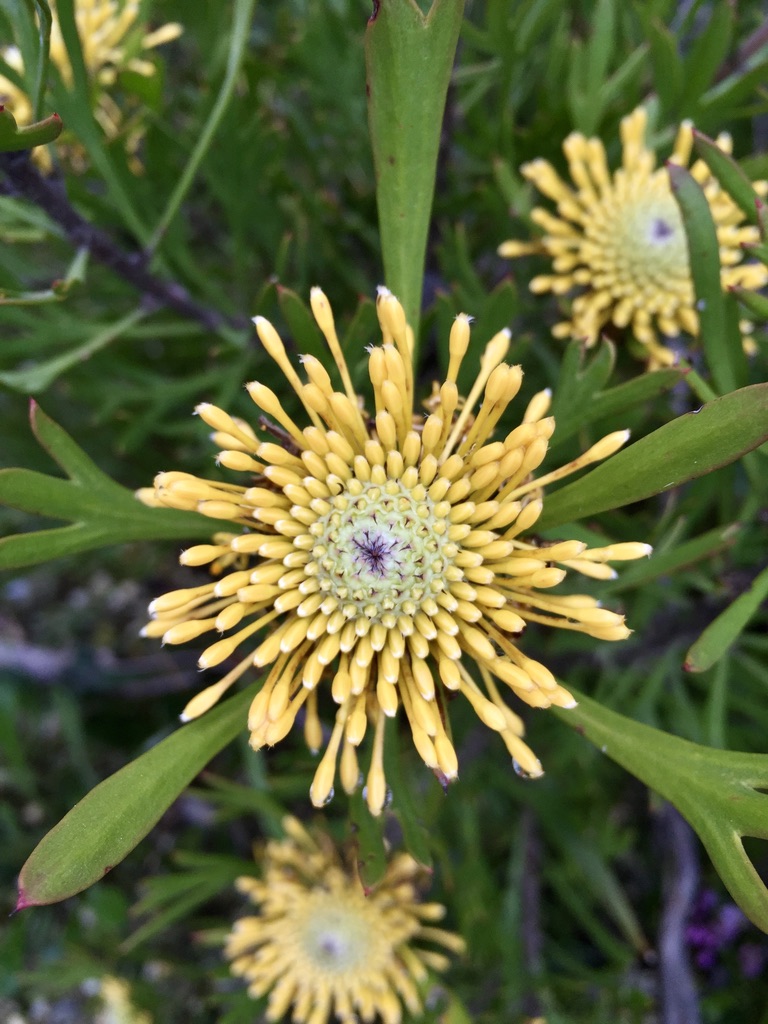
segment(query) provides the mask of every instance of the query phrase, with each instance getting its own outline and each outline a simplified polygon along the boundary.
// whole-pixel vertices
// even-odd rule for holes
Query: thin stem
[[[249,28],[256,0],[237,0],[235,5],[234,20],[230,42],[225,79],[207,121],[203,127],[196,145],[178,182],[147,244],[148,251],[152,253],[156,250],[169,225],[178,212],[192,185],[200,165],[210,146],[232,96],[245,52],[249,34]]]

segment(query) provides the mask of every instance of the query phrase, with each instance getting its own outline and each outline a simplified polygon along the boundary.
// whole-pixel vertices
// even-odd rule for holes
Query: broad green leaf
[[[626,505],[666,491],[729,464],[768,440],[768,384],[755,384],[719,398],[666,424],[604,462],[581,479],[546,496],[543,513],[538,524],[544,530]]]
[[[198,719],[184,726],[95,787],[43,838],[24,865],[20,875],[17,909],[58,902],[78,893],[98,881],[129,854],[148,833],[166,810],[209,761],[246,726],[248,707],[261,682],[254,684]]]
[[[604,753],[677,807],[699,835],[718,873],[742,911],[762,930],[768,932],[768,889],[745,852],[742,840],[745,835],[768,840],[768,759],[768,755],[717,750],[698,745],[629,719],[576,692],[578,706],[571,710],[554,709],[560,719],[585,737]]]
[[[719,249],[715,227],[709,204],[700,186],[685,168],[669,163],[668,170],[672,191],[680,208],[687,238],[689,257],[700,327],[700,335],[709,369],[717,390],[722,393],[734,390],[747,379],[747,366],[741,343],[736,304],[724,296],[721,283]]]
[[[32,401],[30,408],[32,427],[40,443],[68,476],[67,480],[26,469],[14,468],[0,470],[0,503],[23,511],[56,519],[71,520],[71,525],[8,536],[0,539],[0,569],[14,569],[108,545],[139,540],[174,539],[185,540],[209,538],[213,532],[211,522],[197,513],[146,507],[129,491],[104,474],[64,431]]]
[[[739,636],[749,621],[756,613],[768,595],[768,567],[754,579],[748,590],[743,593],[711,623],[689,649],[684,666],[686,670],[694,672],[705,671],[718,661]]]
[[[694,144],[696,151],[723,188],[739,207],[750,222],[757,225],[757,205],[758,197],[749,179],[730,154],[723,151],[714,140],[694,129]]]
[[[463,13],[464,0],[435,0],[426,16],[414,0],[392,0],[374,4],[365,39],[369,120],[377,185],[377,204],[386,284],[402,302],[408,320],[418,338],[426,246],[445,101]]]

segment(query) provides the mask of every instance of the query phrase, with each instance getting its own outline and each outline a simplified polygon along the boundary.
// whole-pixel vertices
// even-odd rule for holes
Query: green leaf
[[[139,540],[209,538],[213,532],[211,522],[197,513],[146,507],[129,491],[104,474],[61,427],[43,413],[34,400],[30,406],[31,423],[38,440],[69,478],[65,480],[27,469],[15,468],[0,470],[0,503],[34,514],[71,521],[71,525],[0,538],[0,569],[14,569],[108,545]]]
[[[380,232],[386,284],[402,302],[408,320],[418,338],[426,247],[444,108],[464,6],[463,0],[435,0],[425,16],[413,0],[392,0],[375,4],[365,36],[369,122],[376,177]]]
[[[261,682],[254,684],[198,719],[184,726],[95,787],[43,838],[24,865],[20,874],[17,910],[61,901],[91,886],[126,857],[150,831],[164,812],[210,760],[246,727],[247,709]]]
[[[756,613],[768,595],[768,567],[752,581],[751,587],[743,593],[711,623],[689,649],[684,666],[687,671],[700,672],[707,670],[720,659],[737,639],[749,621]]]
[[[711,6],[708,24],[694,42],[683,64],[683,90],[680,103],[683,110],[688,113],[709,86],[728,55],[731,44],[735,17],[735,13],[730,4],[722,3]]]
[[[768,384],[755,384],[703,405],[698,411],[686,414],[664,425],[600,465],[583,478],[545,497],[544,511],[538,523],[541,529],[547,529],[626,505],[666,491],[727,465],[768,440]]]
[[[383,876],[387,867],[387,858],[383,832],[386,815],[375,817],[370,813],[364,798],[362,789],[358,789],[349,801],[350,813],[350,823],[358,848],[357,860],[362,884],[367,889],[372,888]]]
[[[649,18],[646,13],[644,0],[633,5],[640,19],[645,22],[645,30],[650,48],[650,56],[654,74],[653,79],[664,111],[669,113],[677,108],[684,84],[683,63],[678,52],[676,36],[658,17]]]
[[[751,291],[734,285],[730,290],[752,315],[762,321],[768,321],[768,297],[756,292]]]
[[[392,795],[391,810],[399,821],[403,831],[404,846],[414,859],[427,868],[432,868],[432,859],[428,833],[418,813],[413,791],[410,783],[414,775],[406,775],[403,771],[403,764],[399,741],[400,737],[394,720],[387,720],[388,729],[384,747],[384,758],[385,772]]]
[[[578,704],[573,710],[554,709],[557,717],[584,736],[609,757],[677,807],[699,835],[718,873],[742,911],[762,930],[768,932],[768,890],[745,852],[742,837],[768,838],[768,756],[712,749],[695,744],[631,720],[574,691]]]
[[[615,347],[609,340],[601,339],[596,349],[587,349],[581,342],[573,341],[569,344],[563,357],[552,409],[557,426],[556,436],[558,440],[571,436],[582,426],[596,396],[603,388],[612,374],[615,361]]]
[[[758,224],[757,204],[759,199],[749,179],[730,154],[723,151],[714,140],[694,129],[694,145],[698,154],[722,187],[739,207],[751,224]]]
[[[709,369],[717,389],[721,392],[732,391],[747,379],[747,366],[740,339],[736,304],[727,300],[722,291],[718,240],[709,204],[700,186],[685,168],[668,163],[671,188],[680,208],[687,238],[690,263],[700,327],[700,335]]]
[[[118,321],[97,332],[84,343],[56,357],[22,369],[0,373],[0,381],[9,387],[27,394],[38,394],[48,388],[51,383],[74,365],[81,363],[122,335],[148,316],[147,311],[139,308]],[[54,297],[58,299],[63,298],[66,293],[54,289]]]

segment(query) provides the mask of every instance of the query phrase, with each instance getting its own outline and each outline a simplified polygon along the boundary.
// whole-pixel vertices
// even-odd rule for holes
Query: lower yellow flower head
[[[143,125],[135,118],[127,120],[123,111],[109,93],[119,73],[127,70],[146,77],[155,74],[155,65],[144,56],[144,52],[177,38],[182,32],[182,26],[172,22],[149,34],[142,34],[137,21],[141,11],[141,0],[74,0],[74,13],[85,67],[94,91],[94,114],[109,140],[122,136],[134,170],[140,170],[141,166],[135,154],[143,136]],[[52,20],[50,40],[50,60],[66,85],[72,87],[73,71],[60,26],[55,0],[50,0]],[[20,125],[30,122],[34,114],[27,91],[0,74],[0,101],[9,107]],[[25,72],[21,54],[14,45],[0,49],[4,61],[23,77]],[[50,171],[52,164],[47,148],[38,147],[33,151],[34,158],[43,171]],[[76,146],[69,154],[80,164],[84,158]]]
[[[238,919],[225,945],[233,974],[247,979],[249,995],[258,998],[270,993],[266,1020],[278,1021],[293,1007],[294,1024],[323,1024],[332,1019],[348,1024],[380,1018],[384,1024],[401,1024],[403,1003],[413,1017],[423,1012],[420,991],[428,981],[428,970],[445,971],[449,962],[444,953],[420,947],[426,942],[460,954],[465,946],[459,936],[434,926],[445,914],[443,905],[419,903],[419,893],[427,874],[409,854],[401,853],[392,858],[382,879],[366,893],[353,865],[346,865],[326,833],[309,834],[295,818],[283,821],[289,839],[268,842],[262,856],[262,878],[241,877],[236,885],[258,907],[258,915]]]
[[[540,253],[552,258],[552,273],[535,277],[530,283],[531,291],[561,295],[579,290],[571,305],[570,318],[554,327],[555,337],[583,339],[592,346],[606,324],[629,329],[643,346],[651,366],[672,363],[675,354],[659,341],[659,336],[696,335],[699,329],[684,226],[665,168],[655,169],[655,154],[645,146],[647,114],[642,106],[621,121],[622,167],[611,175],[602,141],[573,132],[563,144],[573,185],[564,182],[548,162],[540,158],[522,167],[522,173],[556,204],[557,215],[536,206],[531,217],[543,230],[543,236],[535,242],[506,241],[498,249],[500,255],[510,257]],[[744,214],[713,178],[703,161],[697,161],[690,170],[705,192],[717,230],[724,288],[736,285],[756,290],[768,283],[768,271],[761,263],[743,263],[743,245],[759,243],[758,228],[743,224]],[[691,122],[681,124],[670,161],[686,167],[690,158],[693,138]],[[716,143],[726,152],[731,152],[731,137],[722,133]],[[768,192],[768,182],[753,183],[760,195]]]
[[[573,706],[574,701],[546,667],[522,653],[517,640],[529,621],[582,632],[603,640],[620,640],[629,634],[622,617],[587,596],[551,594],[569,569],[602,579],[615,575],[605,562],[642,557],[649,546],[632,543],[592,549],[574,539],[545,545],[531,535],[542,509],[541,487],[615,452],[628,438],[626,430],[610,434],[573,462],[537,478],[554,427],[548,390],[535,396],[514,429],[492,441],[494,429],[521,386],[522,370],[503,362],[511,337],[505,329],[487,344],[476,381],[464,402],[455,381],[470,338],[469,318],[461,313],[451,328],[448,375],[419,413],[414,408],[411,332],[398,299],[381,288],[377,304],[383,344],[370,350],[369,370],[374,406],[367,412],[353,387],[325,294],[313,288],[310,304],[332,354],[341,391],[318,358],[303,356],[304,381],[297,375],[273,326],[262,317],[255,320],[258,337],[299,399],[310,425],[299,427],[272,389],[257,381],[246,386],[259,410],[260,437],[250,425],[207,403],[197,407],[198,415],[215,430],[219,465],[246,475],[244,485],[205,480],[177,471],[158,474],[153,491],[138,492],[147,503],[198,511],[235,528],[181,554],[183,565],[211,565],[218,579],[156,598],[144,633],[177,645],[210,632],[222,635],[199,658],[201,668],[214,668],[245,647],[239,664],[187,704],[183,718],[194,718],[210,708],[246,669],[271,667],[247,717],[252,748],[275,744],[287,734],[303,708],[305,737],[312,751],[325,747],[310,791],[313,804],[321,807],[332,795],[338,762],[343,789],[354,792],[359,776],[357,750],[370,726],[375,736],[366,790],[368,806],[377,815],[386,801],[383,754],[385,720],[403,709],[420,756],[443,780],[455,779],[458,770],[447,707],[449,696],[461,694],[487,726],[500,734],[522,774],[541,775],[540,763],[522,740],[523,726],[500,692],[508,688],[532,707]],[[330,736],[324,735],[317,705],[331,697],[337,708]]]

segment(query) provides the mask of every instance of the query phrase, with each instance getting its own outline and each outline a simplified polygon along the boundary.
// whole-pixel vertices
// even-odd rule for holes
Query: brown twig
[[[31,162],[26,151],[0,154],[0,167],[5,179],[0,185],[0,193],[33,202],[60,226],[68,240],[77,248],[85,248],[96,261],[109,268],[138,290],[149,304],[160,307],[167,307],[213,331],[225,325],[237,328],[247,328],[250,322],[244,317],[228,317],[195,301],[180,284],[157,277],[146,268],[146,256],[141,253],[126,253],[104,232],[90,224],[71,205],[62,181],[55,177],[46,177],[40,174]]]

